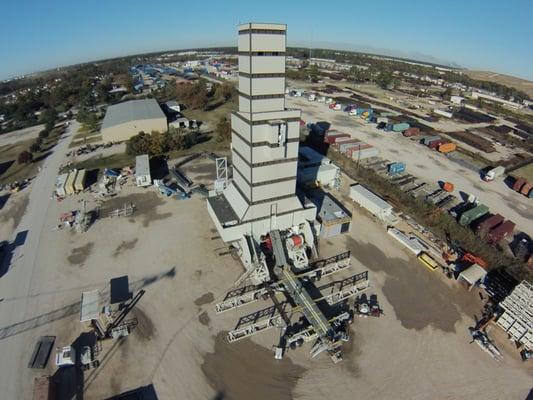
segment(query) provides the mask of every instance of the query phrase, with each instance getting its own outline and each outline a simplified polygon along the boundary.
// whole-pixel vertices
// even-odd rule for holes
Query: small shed
[[[152,182],[150,171],[149,156],[145,154],[146,155],[140,155],[136,157],[136,164],[135,175],[136,185],[141,187],[150,186]]]
[[[324,194],[316,197],[311,196],[311,200],[317,207],[317,220],[321,223],[320,236],[324,238],[330,238],[346,232],[349,232],[351,227],[351,216],[347,214],[335,200],[328,194],[325,193]]]
[[[468,284],[470,290],[476,285],[482,282],[487,275],[487,271],[478,264],[474,264],[462,271],[459,275],[457,279],[460,282],[464,282]]]

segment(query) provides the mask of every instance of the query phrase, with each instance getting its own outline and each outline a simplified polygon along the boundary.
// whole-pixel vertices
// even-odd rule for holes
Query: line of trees
[[[501,251],[489,245],[482,240],[469,228],[460,226],[452,216],[433,205],[410,196],[373,171],[361,165],[335,151],[328,151],[327,156],[338,165],[352,178],[367,186],[373,191],[393,203],[397,208],[411,216],[420,224],[427,227],[445,242],[447,234],[452,241],[456,241],[470,251],[483,258],[493,268],[503,267],[519,279],[531,279],[533,274],[519,260],[507,256]]]
[[[130,155],[140,155],[142,154],[157,155],[163,154],[175,150],[180,150],[187,149],[206,139],[201,133],[194,131],[188,133],[181,129],[170,127],[168,131],[164,133],[153,131],[150,133],[140,132],[128,140],[126,146],[126,153]]]

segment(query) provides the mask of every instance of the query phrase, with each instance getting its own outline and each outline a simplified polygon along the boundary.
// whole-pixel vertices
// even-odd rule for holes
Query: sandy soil
[[[306,99],[293,97],[287,99],[287,106],[302,109],[302,118],[306,121],[310,122],[326,120],[332,124],[332,128],[347,133],[376,147],[380,150],[380,156],[391,161],[402,161],[406,163],[408,173],[418,177],[431,184],[437,184],[439,180],[452,182],[455,186],[455,194],[459,197],[460,191],[477,196],[480,201],[488,206],[493,213],[500,213],[505,217],[515,222],[518,229],[533,236],[533,213],[530,200],[508,188],[502,180],[486,183],[480,179],[479,171],[465,163],[457,160],[455,155],[447,156],[431,150],[424,146],[400,135],[376,129],[375,124],[369,124],[344,112],[330,110],[325,104],[310,102]]]
[[[160,197],[153,189],[142,189],[126,186],[119,196],[102,204],[102,210],[133,201],[139,212],[128,218],[101,218],[84,234],[53,230],[61,213],[77,208],[80,198],[86,198],[89,210],[96,205],[89,194],[72,196],[45,209],[45,222],[36,249],[37,265],[29,279],[28,294],[9,291],[11,280],[17,276],[17,263],[0,281],[0,312],[14,303],[27,302],[24,314],[13,316],[11,325],[0,326],[0,357],[11,360],[9,367],[18,371],[17,379],[11,382],[22,398],[30,398],[33,377],[48,373],[67,378],[78,386],[61,388],[66,398],[80,392],[86,400],[107,398],[127,390],[153,383],[159,399],[321,399],[325,398],[398,399],[524,399],[530,388],[532,375],[509,352],[499,365],[469,342],[468,328],[479,311],[480,301],[477,293],[466,291],[423,267],[386,235],[383,226],[356,210],[350,234],[321,242],[321,258],[349,249],[353,251],[353,267],[334,279],[339,279],[364,270],[370,270],[371,287],[366,294],[376,294],[385,313],[381,319],[357,319],[352,329],[352,343],[345,347],[345,360],[335,367],[325,355],[309,360],[309,345],[288,353],[282,361],[274,360],[271,347],[280,337],[276,330],[230,345],[225,341],[224,332],[234,328],[240,316],[271,305],[267,300],[219,315],[214,313],[214,304],[222,299],[242,272],[240,264],[231,257],[218,237],[206,211],[205,200],[197,196],[183,201]],[[79,322],[81,291],[100,288],[104,299],[109,296],[109,279],[127,275],[131,293],[146,291],[131,315],[138,322],[131,335],[124,339],[104,342],[99,367],[73,376],[68,369],[56,371],[52,360],[44,371],[25,368],[34,344],[40,335],[55,335],[57,347],[78,341],[87,328]],[[21,341],[24,347],[12,346]]]

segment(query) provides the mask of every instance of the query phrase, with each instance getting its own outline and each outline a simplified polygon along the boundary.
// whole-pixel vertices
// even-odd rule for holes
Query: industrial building
[[[372,192],[367,189],[363,186],[359,184],[355,184],[350,187],[350,198],[354,201],[360,206],[366,209],[371,213],[383,221],[388,221],[392,216],[393,207],[388,203]]]
[[[140,100],[132,100],[109,106],[103,121],[101,129],[102,139],[105,142],[116,142],[125,141],[136,135],[140,132],[151,133],[152,131],[167,132],[167,119],[156,100],[154,99],[142,99]]]
[[[149,156],[147,155],[140,155],[136,157],[136,161],[135,176],[136,185],[141,187],[148,186],[152,184],[150,169]]]
[[[497,319],[497,324],[508,333],[513,340],[522,345],[527,350],[533,351],[533,285],[526,281],[523,281],[513,289],[513,290],[499,305],[503,310],[503,314]]]
[[[231,114],[233,179],[224,191],[208,199],[208,210],[221,237],[226,242],[240,241],[247,235],[257,238],[273,228],[284,229],[315,219],[317,209],[312,205],[304,205],[296,195],[296,183],[298,159],[300,110],[285,109],[285,72],[286,24],[275,24],[247,23],[239,26],[238,50],[239,54],[239,109]]]
[[[320,236],[323,238],[330,238],[349,231],[351,226],[351,216],[346,213],[345,211],[329,194],[318,191],[316,196],[311,195],[311,200],[317,207],[317,220],[321,223],[320,232]]]

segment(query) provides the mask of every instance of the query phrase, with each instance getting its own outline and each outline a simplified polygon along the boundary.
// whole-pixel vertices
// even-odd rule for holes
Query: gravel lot
[[[533,211],[531,207],[531,200],[511,190],[501,179],[490,183],[486,183],[480,179],[479,172],[455,161],[455,156],[445,156],[409,139],[397,134],[376,129],[376,124],[369,124],[358,118],[350,116],[346,113],[329,109],[325,104],[310,102],[303,98],[287,98],[287,106],[302,109],[302,119],[307,122],[326,121],[332,123],[332,128],[347,133],[372,145],[379,148],[381,157],[394,161],[404,161],[407,165],[407,172],[424,180],[429,183],[437,184],[439,180],[453,182],[455,186],[455,193],[458,197],[460,191],[477,196],[480,201],[488,206],[493,213],[499,213],[516,223],[518,229],[533,236]]]
[[[224,333],[234,327],[239,317],[271,304],[264,301],[220,315],[214,313],[214,304],[222,299],[242,271],[242,266],[230,256],[217,235],[206,211],[205,200],[197,196],[183,201],[160,197],[154,190],[126,186],[120,194],[102,206],[102,212],[133,200],[139,209],[131,218],[101,218],[84,234],[53,230],[61,213],[77,208],[79,200],[85,197],[89,209],[96,205],[90,194],[72,196],[59,203],[50,200],[49,195],[69,138],[62,140],[54,153],[46,161],[44,170],[32,184],[26,211],[11,238],[27,230],[27,237],[16,249],[8,271],[0,280],[0,384],[6,399],[31,398],[33,378],[47,372],[77,385],[60,389],[64,398],[102,399],[137,387],[153,383],[159,399],[321,399],[325,398],[404,399],[524,399],[531,386],[532,372],[516,359],[516,352],[506,352],[503,362],[497,363],[470,342],[468,331],[481,307],[477,292],[468,292],[434,272],[428,271],[386,234],[382,225],[355,208],[351,234],[321,242],[321,257],[327,257],[349,248],[353,253],[353,268],[333,278],[339,279],[364,270],[370,270],[371,287],[366,294],[376,294],[385,313],[381,319],[357,319],[352,329],[352,342],[345,347],[345,361],[334,367],[328,357],[308,358],[309,345],[288,353],[282,362],[274,360],[271,346],[279,339],[276,330],[230,345],[225,340]],[[110,279],[127,275],[130,290],[135,293],[142,289],[146,292],[132,313],[139,323],[127,339],[104,342],[99,368],[70,377],[65,370],[56,371],[52,359],[44,371],[27,369],[27,364],[35,342],[42,335],[56,335],[56,347],[74,343],[86,329],[79,321],[81,291],[95,289],[108,292]],[[186,167],[188,173],[205,179],[214,171],[204,159]],[[9,200],[0,215],[9,210]]]

